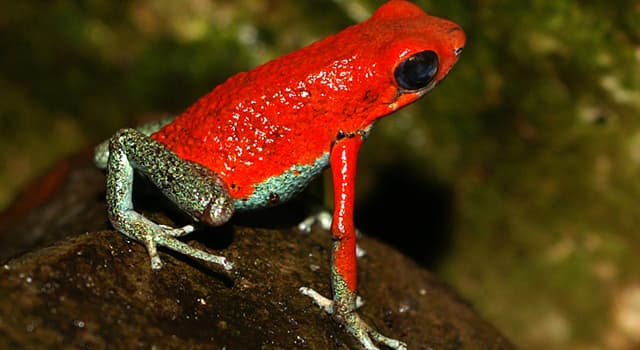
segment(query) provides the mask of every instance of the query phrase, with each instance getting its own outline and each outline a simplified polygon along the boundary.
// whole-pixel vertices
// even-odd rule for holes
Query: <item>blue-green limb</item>
[[[188,234],[195,229],[190,225],[179,228],[173,228],[163,225],[156,224],[134,210],[132,200],[134,170],[150,179],[166,196],[195,220],[213,226],[222,225],[231,217],[234,211],[233,203],[224,183],[215,173],[197,164],[180,158],[161,144],[136,129],[121,129],[109,141],[108,154],[104,154],[104,147],[99,146],[96,151],[96,162],[100,167],[100,161],[106,159],[107,179],[107,201],[109,218],[114,228],[127,236],[144,244],[151,259],[151,269],[160,269],[162,264],[157,251],[157,244],[188,256],[218,264],[229,271],[233,265],[223,257],[211,254],[192,247],[175,238]]]
[[[375,343],[383,344],[391,348],[398,350],[407,350],[407,345],[401,341],[387,337],[376,331],[360,318],[355,310],[362,306],[363,302],[361,298],[345,289],[343,294],[336,295],[334,300],[327,298],[310,288],[306,287],[302,287],[298,290],[303,294],[309,297],[323,310],[334,317],[338,323],[344,325],[346,330],[356,338],[366,350],[379,350]],[[346,288],[346,284],[342,281],[343,287]],[[333,282],[340,284],[339,280]]]

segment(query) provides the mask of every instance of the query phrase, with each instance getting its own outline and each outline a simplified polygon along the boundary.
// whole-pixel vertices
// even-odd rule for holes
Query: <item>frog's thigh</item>
[[[107,140],[97,145],[94,151],[94,162],[98,168],[102,169],[106,169],[109,156],[109,146],[111,139],[107,139]],[[176,118],[174,117],[167,118],[150,122],[137,127],[136,126],[136,130],[147,136],[149,136],[154,133],[158,131],[163,127],[172,122]]]
[[[134,169],[148,178],[175,204],[198,221],[215,226],[225,223],[233,213],[233,203],[226,186],[219,176],[214,172],[198,164],[182,159],[163,145],[138,131],[134,129],[122,129],[110,139],[110,155],[108,176],[112,176],[112,164],[116,169],[123,167],[119,163],[126,162]],[[122,156],[116,156],[117,151]],[[114,159],[121,158],[121,162]],[[113,163],[110,158],[114,158]]]
[[[159,268],[160,264],[155,247],[156,243],[193,257],[216,262],[218,258],[192,248],[174,238],[192,231],[192,226],[175,229],[155,224],[133,210],[132,198],[133,171],[138,171],[147,177],[171,200],[179,207],[197,220],[212,225],[220,225],[228,221],[234,210],[233,203],[224,183],[217,174],[195,163],[181,159],[174,153],[158,142],[134,129],[122,129],[110,139],[107,169],[107,196],[109,219],[117,230],[145,244],[151,256],[153,268]]]

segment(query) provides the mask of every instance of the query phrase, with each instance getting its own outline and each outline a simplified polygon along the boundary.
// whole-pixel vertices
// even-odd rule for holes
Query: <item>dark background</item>
[[[640,67],[640,5],[639,1],[591,2],[544,0],[528,3],[496,0],[458,1],[417,1],[429,13],[457,21],[467,32],[468,43],[460,62],[441,85],[421,101],[380,122],[363,148],[358,177],[359,195],[356,220],[360,228],[395,245],[451,284],[521,348],[570,349],[631,349],[640,346]],[[0,208],[6,208],[17,193],[59,160],[107,137],[119,128],[177,113],[229,76],[293,50],[365,18],[381,1],[288,1],[139,0],[130,2],[53,0],[52,1],[0,1]]]

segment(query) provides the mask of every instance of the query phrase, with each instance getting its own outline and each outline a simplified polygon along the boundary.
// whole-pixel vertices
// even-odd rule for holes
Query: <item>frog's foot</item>
[[[314,290],[310,288],[306,287],[300,287],[299,290],[301,293],[313,299],[315,303],[329,314],[333,314],[333,300],[330,299],[323,296]],[[364,305],[364,300],[360,296],[356,296],[356,303],[355,308],[357,309]]]
[[[310,233],[311,229],[313,225],[318,224],[323,230],[328,231],[331,229],[332,220],[332,216],[330,212],[325,209],[321,209],[311,214],[298,224],[298,229],[303,233]],[[357,244],[356,245],[356,257],[361,258],[366,255],[366,251]],[[361,236],[361,232],[356,229],[356,236],[359,237]]]
[[[158,270],[162,268],[162,262],[157,251],[157,245],[163,246],[175,251],[191,257],[214,263],[220,265],[226,270],[230,270],[234,267],[227,259],[221,256],[214,255],[192,247],[176,238],[186,235],[194,231],[193,225],[188,225],[178,228],[157,224],[151,221],[135,211],[129,211],[127,216],[118,219],[119,223],[117,229],[129,237],[138,241],[144,244],[147,250],[151,260],[151,269]]]
[[[332,216],[330,212],[325,209],[316,211],[310,215],[298,224],[298,228],[301,232],[306,233],[310,233],[312,226],[318,223],[323,230],[330,230],[332,221]]]
[[[335,302],[323,296],[312,289],[307,287],[300,287],[300,292],[309,297],[322,309],[329,314],[334,316],[337,321],[345,327],[348,332],[358,339],[363,347],[367,350],[377,350],[378,348],[375,343],[383,344],[393,349],[400,350],[407,350],[407,345],[401,341],[387,337],[376,331],[363,321],[355,311],[355,309],[346,312],[340,313],[334,308]],[[363,302],[361,298],[357,296],[356,301],[356,308],[362,307]]]
[[[173,237],[181,237],[186,235],[194,231],[194,227],[191,225],[186,225],[182,227],[176,228],[166,225],[161,224],[157,224],[157,226],[164,230],[165,234],[166,234]]]
[[[191,257],[219,264],[226,270],[232,270],[232,265],[225,258],[207,253],[192,247],[177,239],[193,231],[193,226],[189,225],[179,228],[156,224],[134,210],[132,200],[134,170],[139,171],[155,184],[171,201],[197,221],[214,226],[220,225],[228,221],[234,211],[233,201],[222,179],[214,172],[196,163],[184,160],[158,142],[145,135],[162,125],[147,128],[143,132],[133,129],[122,129],[109,140],[108,149],[102,144],[96,151],[96,163],[102,167],[106,157],[107,175],[107,199],[109,218],[114,227],[123,234],[144,244],[150,256],[152,269],[161,269],[162,263],[157,252],[157,245],[163,246]]]

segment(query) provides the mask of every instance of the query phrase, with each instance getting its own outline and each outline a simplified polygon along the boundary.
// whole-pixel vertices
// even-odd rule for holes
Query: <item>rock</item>
[[[78,161],[65,172],[47,200],[38,202],[36,208],[3,217],[0,233],[4,255],[27,249],[27,253],[8,259],[0,269],[0,343],[9,348],[70,348],[253,349],[289,349],[296,348],[329,349],[357,348],[355,341],[297,289],[307,285],[328,296],[330,292],[329,278],[330,234],[316,227],[310,234],[301,234],[292,223],[284,227],[267,228],[268,224],[247,224],[240,219],[218,228],[206,228],[187,237],[188,243],[227,257],[234,263],[234,271],[227,273],[216,266],[162,250],[163,270],[152,271],[143,246],[108,228],[103,203],[103,174],[85,161]],[[365,236],[358,241],[368,254],[359,260],[359,288],[365,303],[358,312],[383,334],[406,341],[411,349],[514,349],[509,341],[476,313],[472,307],[427,271],[389,246]],[[144,212],[155,220],[170,223],[174,221],[161,214],[171,209]],[[153,207],[154,201],[136,200],[137,208]],[[31,237],[16,241],[16,237]]]

